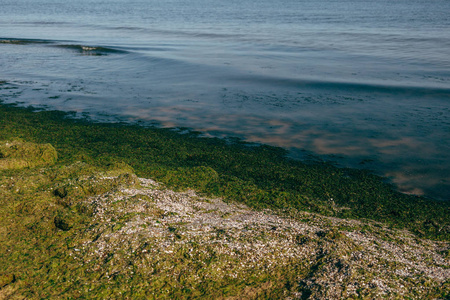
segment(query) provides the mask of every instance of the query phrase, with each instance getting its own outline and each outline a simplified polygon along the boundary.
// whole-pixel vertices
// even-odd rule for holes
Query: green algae
[[[11,299],[19,298],[34,299],[63,294],[66,289],[64,282],[70,278],[77,271],[66,253],[77,234],[89,224],[91,212],[82,202],[86,197],[126,187],[138,186],[137,178],[131,167],[121,162],[111,163],[101,167],[79,162],[69,165],[53,165],[56,155],[54,148],[49,145],[15,141],[6,143],[8,148],[4,157],[16,157],[23,161],[20,168],[6,168],[0,171],[0,246],[0,298],[7,298],[19,289],[20,293]],[[11,151],[10,145],[15,145],[15,151]],[[42,154],[49,150],[51,155]],[[14,288],[8,288],[14,284]],[[61,192],[64,187],[65,193]],[[48,291],[54,289],[53,293]]]
[[[11,141],[0,141],[0,170],[11,169],[31,168],[38,166],[51,165],[55,163],[57,159],[57,153],[54,147],[49,144],[38,144],[25,142],[18,140],[13,140]]]
[[[180,167],[175,170],[171,170],[166,173],[163,181],[170,186],[176,188],[182,188],[189,187],[199,191],[208,191],[208,188],[215,185],[219,182],[219,174],[215,170],[210,167],[204,166],[196,166],[194,167]]]
[[[127,164],[119,163],[107,165],[104,170],[80,162],[61,168],[55,177],[60,181],[55,185],[53,193],[58,197],[58,204],[69,207],[87,197],[108,192],[113,192],[123,187],[129,187],[139,186],[138,178]],[[60,175],[64,174],[66,178],[62,179]]]
[[[15,277],[14,274],[6,274],[4,275],[0,275],[0,288],[4,288],[3,287],[12,283],[15,281]]]

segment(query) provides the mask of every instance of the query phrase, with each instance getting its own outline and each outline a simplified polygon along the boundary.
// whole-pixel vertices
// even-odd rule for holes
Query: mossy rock
[[[0,142],[0,170],[13,169],[30,168],[40,166],[51,165],[55,163],[57,159],[57,152],[51,144],[39,144],[17,140],[5,141]]]
[[[61,210],[56,213],[56,214],[53,220],[53,222],[56,228],[63,231],[67,231],[71,229],[78,221],[79,217],[78,215],[65,210]]]
[[[14,282],[15,281],[15,277],[14,274],[3,274],[5,275],[0,275],[0,288],[4,288],[3,287],[8,285]]]
[[[65,219],[58,216],[57,215],[54,219],[54,223],[56,227],[57,228],[61,230],[66,231],[70,230],[72,227],[72,225]]]
[[[59,198],[58,203],[68,207],[72,205],[79,200],[91,196],[101,194],[112,191],[115,191],[120,188],[129,187],[139,187],[140,185],[138,177],[134,173],[132,168],[126,164],[118,162],[105,168],[94,167],[83,163],[77,163],[70,166],[66,167],[69,171],[62,169],[58,170],[59,173],[65,173],[71,176],[54,186],[54,195]],[[88,176],[86,170],[91,172]]]
[[[129,165],[121,161],[116,161],[109,163],[106,165],[105,176],[117,177],[118,176],[125,174],[134,174],[134,169]]]

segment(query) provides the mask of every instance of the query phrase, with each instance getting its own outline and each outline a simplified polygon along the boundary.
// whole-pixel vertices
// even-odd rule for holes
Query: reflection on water
[[[292,157],[304,159],[308,157],[305,151],[336,163],[341,166],[369,169],[380,175],[385,176],[403,192],[418,195],[426,195],[441,199],[450,194],[450,183],[448,179],[448,164],[450,157],[448,150],[448,142],[442,141],[443,148],[431,143],[425,137],[411,136],[397,136],[391,133],[382,134],[370,128],[329,128],[329,124],[313,124],[306,122],[299,122],[238,114],[214,115],[199,115],[191,108],[167,107],[163,109],[151,110],[131,110],[124,112],[129,121],[144,120],[152,121],[157,120],[164,126],[170,127],[181,126],[187,126],[203,132],[208,136],[238,136],[250,142],[264,143],[289,149]]]

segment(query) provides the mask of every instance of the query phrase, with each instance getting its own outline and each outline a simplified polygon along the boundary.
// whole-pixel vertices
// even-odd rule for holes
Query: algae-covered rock
[[[73,205],[78,200],[94,195],[102,194],[107,192],[116,191],[121,188],[139,186],[139,181],[132,168],[127,164],[118,162],[107,166],[103,168],[97,168],[96,172],[94,167],[83,163],[78,163],[58,169],[58,173],[63,173],[70,176],[57,184],[54,189],[54,195],[60,197],[58,203],[68,207]]]
[[[72,226],[64,219],[58,216],[54,218],[54,223],[56,227],[56,228],[61,229],[61,230],[66,231],[70,230]]]
[[[6,274],[4,275],[0,275],[0,288],[1,288],[10,284],[14,282],[15,281],[15,277],[14,274]]]
[[[76,222],[77,216],[73,214],[72,215],[69,211],[59,210],[53,220],[54,224],[56,228],[61,230],[66,231],[70,230],[74,225]]]
[[[125,174],[134,174],[134,172],[133,168],[129,165],[123,162],[119,161],[115,161],[106,165],[106,169],[104,172],[105,176],[116,177]]]
[[[40,144],[28,142],[25,142],[18,140],[12,141],[4,141],[0,142],[0,170],[11,169],[19,169],[23,168],[50,165],[54,164],[57,159],[57,153],[54,147],[50,144]]]

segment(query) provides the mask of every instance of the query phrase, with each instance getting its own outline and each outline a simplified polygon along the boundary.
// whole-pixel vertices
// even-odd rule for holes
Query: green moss
[[[54,195],[58,197],[58,203],[67,207],[69,207],[78,202],[82,199],[89,196],[105,193],[109,191],[115,191],[122,187],[135,187],[139,186],[139,181],[137,177],[133,172],[132,168],[124,163],[118,162],[106,165],[106,167],[96,167],[84,163],[78,162],[68,166],[60,166],[52,172],[49,172],[53,180],[57,182],[54,187]]]
[[[186,167],[168,171],[163,179],[169,186],[176,187],[189,187],[201,191],[206,192],[210,186],[218,184],[219,180],[219,175],[213,168],[205,166],[195,166],[187,168]]]
[[[3,287],[8,285],[14,282],[15,281],[15,277],[14,274],[6,274],[4,275],[0,275],[0,288],[4,288]]]
[[[38,166],[51,165],[55,163],[57,159],[57,153],[54,147],[49,144],[40,144],[25,142],[18,140],[13,140],[11,141],[0,141],[0,170],[11,169],[19,169],[29,167],[34,167]]]

